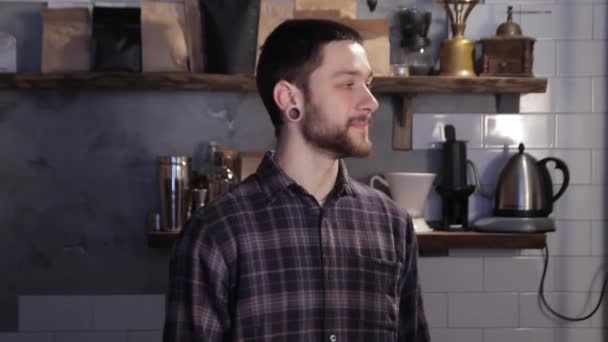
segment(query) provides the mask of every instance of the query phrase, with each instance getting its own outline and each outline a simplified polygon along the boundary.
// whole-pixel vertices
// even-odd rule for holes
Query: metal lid
[[[191,163],[192,158],[189,156],[160,156],[159,159],[159,163],[164,164],[171,164],[186,165]]]
[[[495,33],[500,36],[521,36],[522,32],[521,28],[518,23],[513,22],[512,13],[513,15],[513,7],[508,5],[507,17],[507,21],[499,25]]]

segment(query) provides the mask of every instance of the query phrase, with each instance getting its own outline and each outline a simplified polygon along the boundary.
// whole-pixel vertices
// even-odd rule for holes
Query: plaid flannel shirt
[[[184,228],[174,248],[170,266],[170,286],[167,296],[166,318],[163,337],[165,342],[206,341],[301,341],[356,342],[397,341],[425,342],[430,340],[421,297],[417,271],[417,244],[411,221],[406,212],[383,194],[349,178],[342,160],[335,185],[322,207],[309,193],[287,176],[268,151],[255,174],[244,180],[232,191],[221,196],[198,211]]]

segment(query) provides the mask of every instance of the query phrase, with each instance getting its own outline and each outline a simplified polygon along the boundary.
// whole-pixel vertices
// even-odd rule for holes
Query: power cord
[[[549,253],[547,244],[545,242],[544,251],[544,266],[539,289],[539,294],[541,301],[544,305],[552,314],[561,319],[569,321],[582,321],[587,319],[593,316],[598,310],[603,299],[608,280],[608,276],[605,276],[601,291],[600,296],[596,305],[592,312],[587,315],[580,317],[570,317],[560,314],[550,307],[545,298],[544,293],[544,284],[546,273],[548,266]]]

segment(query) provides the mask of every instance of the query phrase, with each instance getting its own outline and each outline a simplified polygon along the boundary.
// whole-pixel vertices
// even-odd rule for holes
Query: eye
[[[354,82],[345,82],[347,83],[343,83],[343,87],[348,88],[352,88],[354,86]]]

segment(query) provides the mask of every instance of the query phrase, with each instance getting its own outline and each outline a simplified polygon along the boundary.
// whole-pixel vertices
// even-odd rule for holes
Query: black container
[[[468,185],[467,176],[467,166],[473,163],[467,160],[466,145],[466,141],[455,140],[455,133],[453,125],[446,125],[445,130],[446,141],[443,143],[442,156],[442,170],[441,179],[436,189],[442,199],[442,217],[440,225],[437,229],[452,230],[469,230],[468,217],[468,197],[475,191],[476,185]]]
[[[93,12],[92,37],[92,69],[95,71],[125,71],[140,72],[142,68],[141,55],[141,37],[140,8],[134,8],[94,7]]]
[[[205,72],[209,73],[232,74],[244,73],[253,74],[255,66],[260,5],[260,0],[201,0],[200,4],[203,14],[204,50],[205,60]]]

